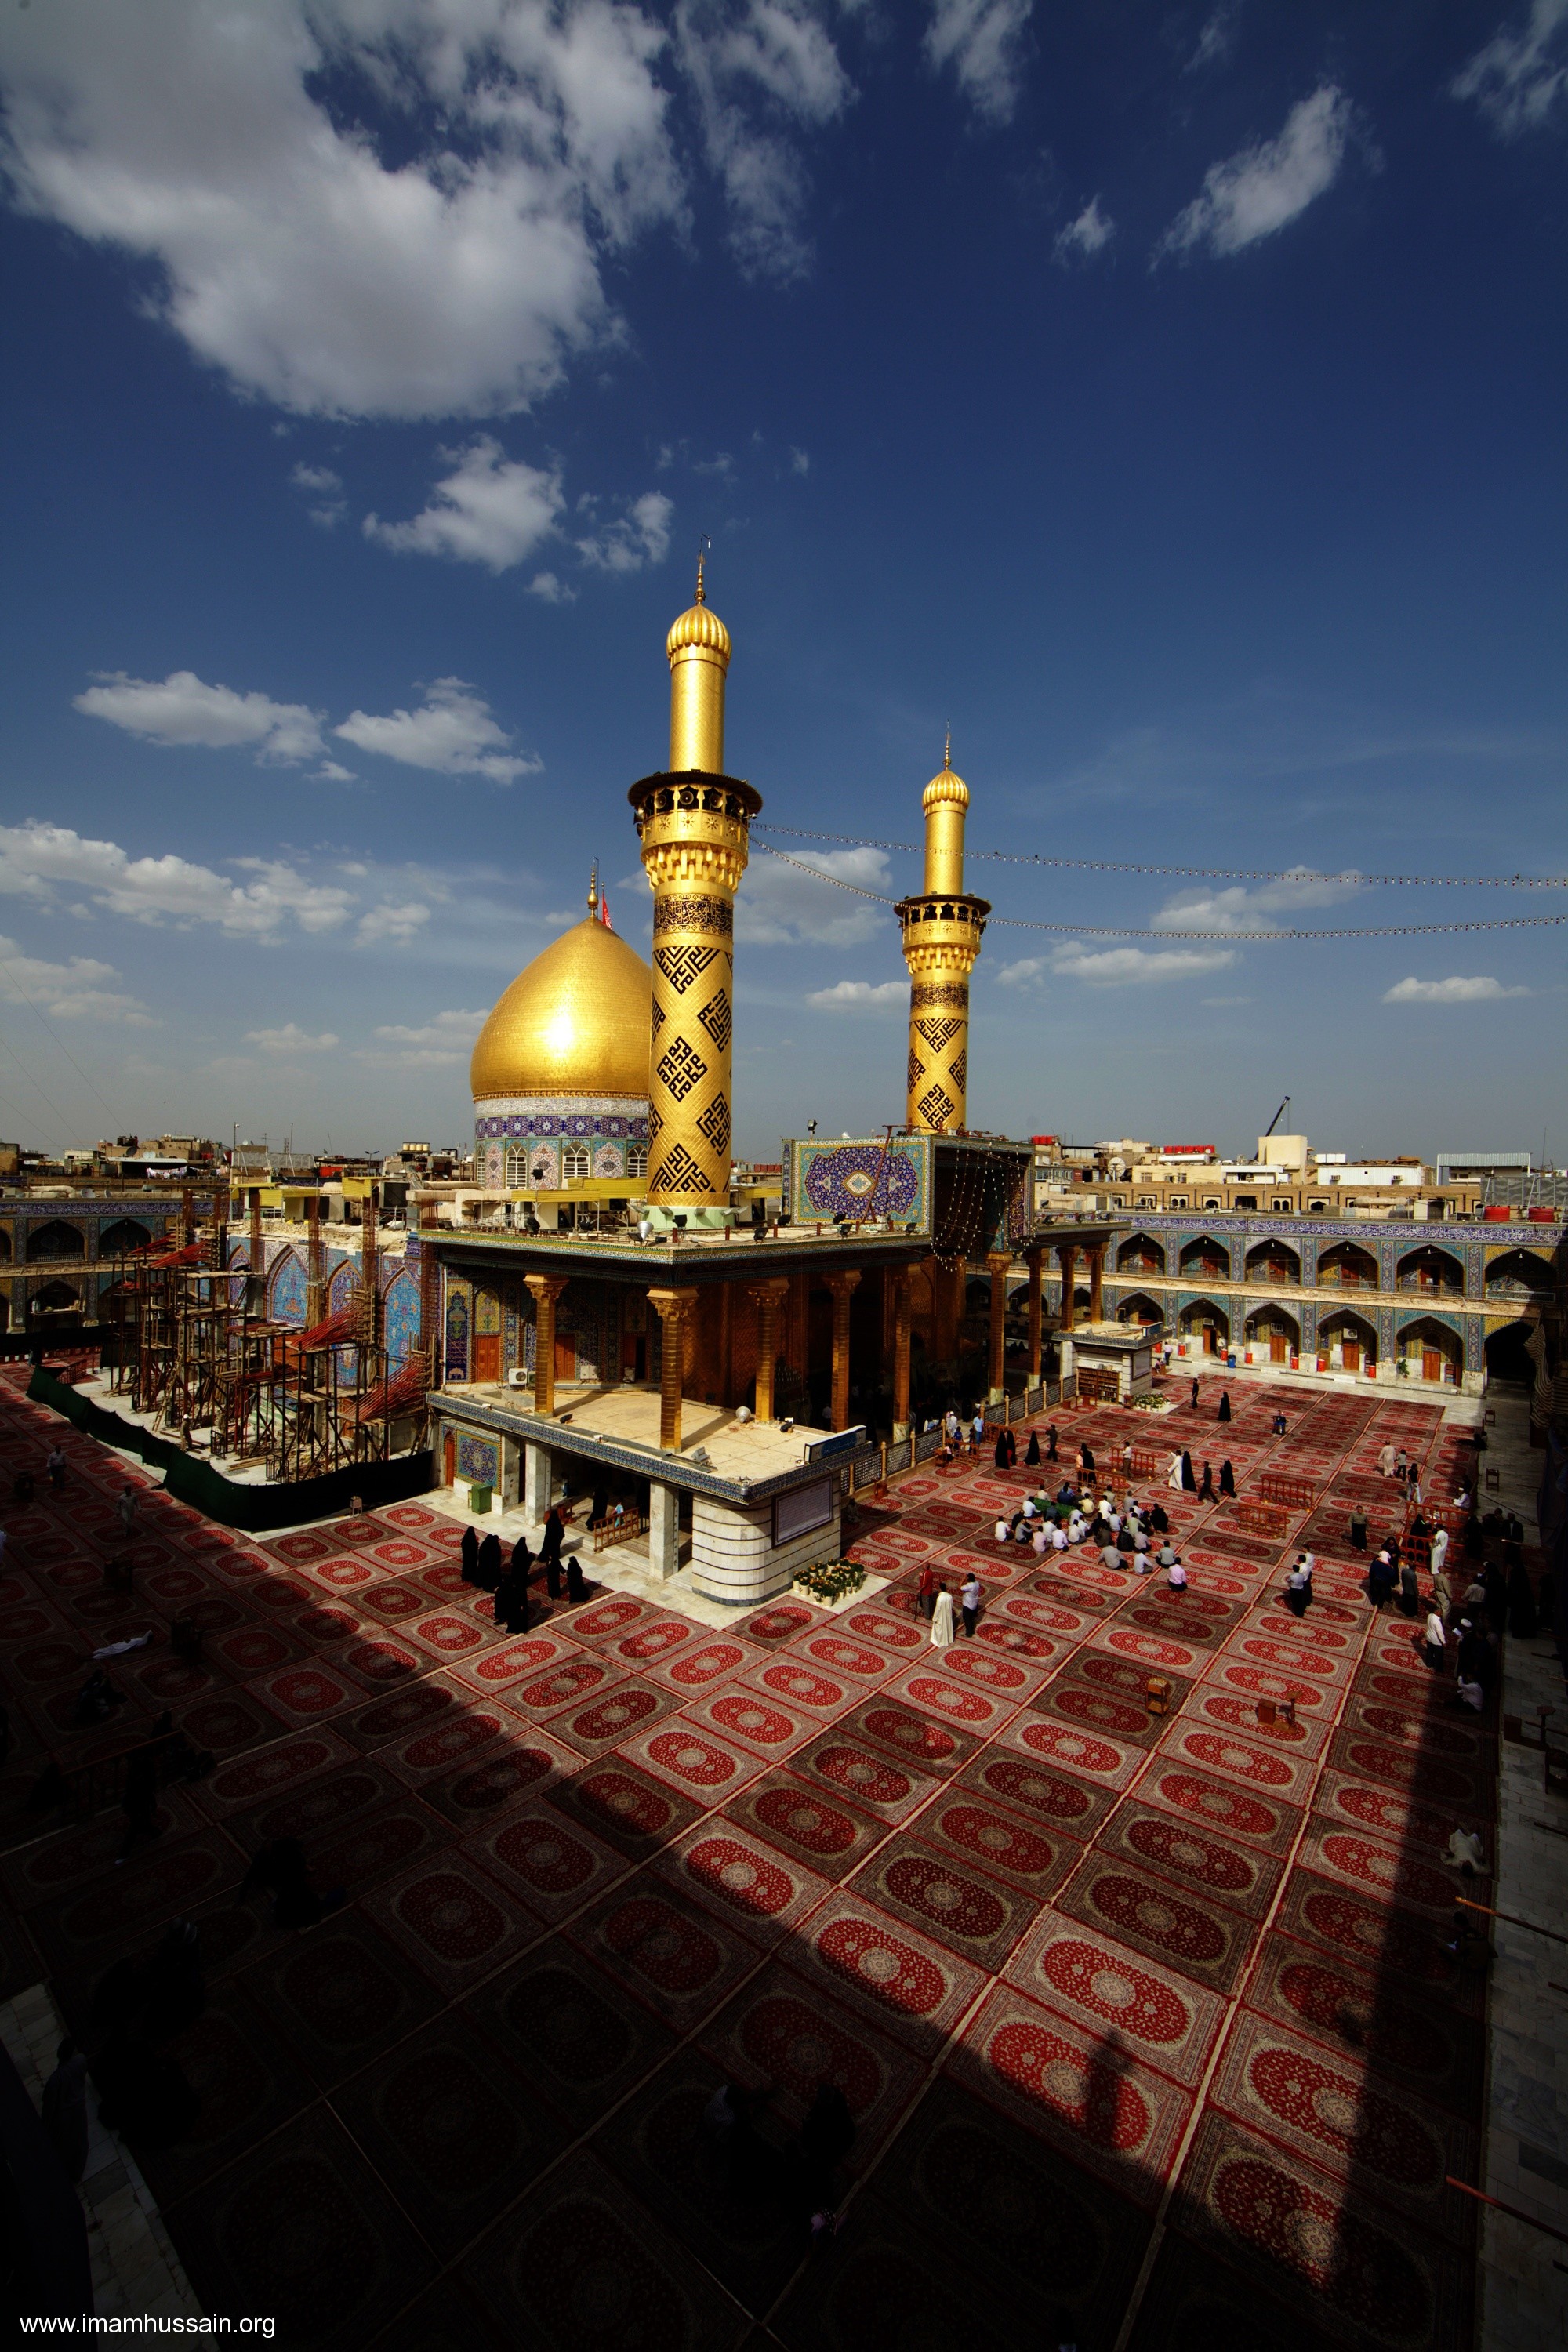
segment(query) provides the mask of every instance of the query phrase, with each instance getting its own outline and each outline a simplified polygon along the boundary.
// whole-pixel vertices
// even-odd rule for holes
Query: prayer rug
[[[1169,1745],[1173,1761],[1178,1756],[1205,1772],[1236,1781],[1267,1800],[1279,1799],[1294,1804],[1302,1801],[1310,1788],[1310,1769],[1307,1759],[1279,1753],[1279,1744],[1267,1748],[1254,1736],[1244,1738],[1215,1729],[1209,1729],[1190,1719],[1179,1725]]]
[[[1130,1798],[1111,1818],[1097,1843],[1097,1852],[1117,1855],[1136,1868],[1150,1866],[1173,1884],[1188,1887],[1255,1920],[1262,1920],[1283,1870],[1283,1862],[1200,1825],[1191,1815],[1184,1820]]]
[[[1220,1994],[1144,1957],[1134,1957],[1121,1941],[1046,1907],[1004,1971],[1007,1982],[1089,2031],[1126,2043],[1146,2063],[1190,2088],[1198,2084],[1225,2015]]]
[[[848,1677],[856,1684],[879,1684],[888,1675],[892,1663],[887,1651],[836,1629],[808,1633],[793,1645],[791,1653],[804,1666],[817,1668],[833,1676]]]
[[[928,1705],[906,1706],[892,1693],[883,1692],[840,1717],[840,1728],[852,1738],[863,1738],[884,1754],[900,1759],[926,1775],[945,1778],[957,1774],[977,1749],[978,1738],[962,1725],[962,1711],[942,1710],[942,1720]]]
[[[1473,2179],[1479,2158],[1478,2135],[1436,2107],[1428,2107],[1386,2080],[1375,2066],[1349,2061],[1244,2011],[1228,2042],[1210,2094],[1212,2103],[1261,2137],[1274,2140],[1377,2200],[1415,2214],[1444,2236],[1452,2235],[1461,2210],[1445,2178]]]
[[[279,1790],[298,1785],[330,1769],[353,1760],[358,1751],[339,1735],[342,1726],[335,1724],[330,1728],[289,1735],[257,1751],[222,1764],[200,1785],[199,1795],[204,1809],[221,1817],[257,1804]]]
[[[429,1658],[407,1644],[384,1636],[348,1643],[341,1662],[364,1684],[374,1689],[395,1687],[428,1670]]]
[[[1216,2112],[1202,2123],[1183,2173],[1179,2226],[1298,2306],[1303,2291],[1321,2308],[1321,2326],[1361,2346],[1400,2352],[1455,2352],[1471,2340],[1464,2257],[1435,2232],[1347,2194],[1331,2177],[1294,2161]]]
[[[1237,1663],[1233,1658],[1218,1661],[1214,1671],[1217,1680],[1254,1701],[1260,1697],[1273,1700],[1279,1706],[1288,1701],[1300,1710],[1316,1712],[1332,1707],[1338,1696],[1332,1689],[1288,1669],[1281,1670],[1256,1663]]]
[[[642,1870],[575,1921],[567,1932],[570,1940],[682,2033],[721,2002],[760,1958],[759,1949],[706,1909],[683,1898],[667,1883]]]
[[[765,1648],[728,1636],[710,1637],[647,1669],[648,1678],[679,1693],[683,1700],[729,1679],[752,1673],[769,1655]]]
[[[889,1840],[850,1881],[850,1891],[891,1916],[903,1921],[992,1974],[1000,1969],[1033,1917],[1034,1903],[1013,1885],[989,1878],[968,1863],[961,1867],[952,1853],[900,1832]]]
[[[1061,1883],[1081,1857],[1081,1844],[1053,1828],[1051,1835],[997,1804],[974,1802],[973,1793],[954,1783],[919,1817],[921,1836],[952,1859],[981,1866],[988,1875],[1000,1877],[1038,1903]]]
[[[900,1654],[918,1647],[926,1638],[922,1629],[906,1620],[889,1614],[880,1607],[868,1607],[847,1612],[839,1622],[844,1627],[858,1637]]]
[[[1168,1719],[1150,1714],[1145,1696],[1150,1670],[1147,1667],[1136,1671],[1137,1695],[1080,1678],[1076,1671],[1059,1675],[1035,1697],[1012,1728],[1021,1738],[1026,1725],[1041,1717],[1074,1735],[1108,1736],[1121,1745],[1131,1743],[1134,1748],[1152,1747],[1161,1738]],[[1047,1721],[1038,1721],[1038,1728],[1047,1728]],[[1127,1661],[1113,1662],[1125,1668]]]
[[[591,1602],[586,1608],[579,1609],[570,1620],[573,1638],[595,1643],[631,1634],[637,1627],[658,1622],[658,1613],[652,1604],[627,1594],[615,1594]]]
[[[994,2104],[1143,2207],[1156,2203],[1191,2109],[1190,2095],[1142,2065],[1115,2032],[1086,2031],[1004,1982],[994,1987],[943,2068],[947,2078]]]
[[[1280,2300],[1265,2294],[1258,2283],[1219,2258],[1211,2243],[1199,2247],[1173,2231],[1163,2240],[1130,2341],[1129,2352],[1228,2352],[1232,2346],[1266,2345],[1270,2352],[1325,2352],[1325,2346],[1343,2342],[1328,2314],[1315,2297],[1304,2295],[1297,2279],[1279,2279]]]
[[[473,1763],[484,1751],[506,1737],[516,1738],[520,1728],[516,1716],[498,1703],[485,1707],[470,1702],[467,1707],[455,1707],[437,1716],[433,1723],[411,1736],[387,1743],[376,1752],[390,1769],[413,1787]]]
[[[938,1667],[940,1671],[968,1686],[980,1688],[1011,1704],[1018,1704],[1041,1685],[1046,1670],[971,1643],[953,1643],[944,1653],[933,1654],[925,1664]]]
[[[848,1801],[841,1785],[825,1780],[813,1786],[791,1774],[772,1771],[726,1805],[721,1820],[754,1834],[788,1858],[795,1858],[831,1882],[844,1878],[887,1832],[888,1825]]]
[[[998,1761],[1011,1750],[1027,1763],[1045,1767],[1048,1772],[1058,1766],[1065,1766],[1072,1776],[1084,1776],[1108,1789],[1123,1789],[1141,1769],[1143,1759],[1140,1748],[1078,1728],[1071,1721],[1051,1721],[1026,1710],[1002,1729],[993,1748]]]
[[[339,2124],[319,2104],[252,2148],[213,2180],[165,2210],[163,2216],[204,2309],[268,2314],[284,2342],[363,2341],[382,2327],[433,2276],[433,2259]]]
[[[880,1696],[900,1709],[909,1707],[984,1740],[1014,1716],[1016,1703],[1011,1696],[1002,1696],[949,1672],[948,1654],[936,1654],[930,1662],[899,1672],[884,1685]]]
[[[286,2036],[271,2022],[259,2016],[233,1980],[211,1989],[204,2014],[180,2032],[174,2048],[178,2063],[199,2104],[190,2128],[167,2147],[138,2141],[137,2158],[154,2196],[164,2209],[308,2105],[315,2098],[315,2087]]]
[[[924,2057],[934,2057],[952,2025],[971,2003],[985,1979],[982,1971],[926,1937],[889,1920],[885,1914],[840,1889],[827,1900],[797,1937],[792,1949],[793,1964],[837,1997],[849,2001]]]
[[[1139,1785],[1139,1801],[1164,1808],[1192,1824],[1281,1858],[1287,1854],[1300,1821],[1300,1809],[1157,1758]]]
[[[1257,1932],[1244,1918],[1195,1891],[1190,1883],[1157,1874],[1144,1864],[1135,1868],[1095,1848],[1056,1899],[1057,1909],[1139,1952],[1224,1993],[1234,1987],[1249,1954]]]
[[[821,1730],[820,1720],[781,1705],[774,1697],[744,1683],[729,1683],[689,1703],[682,1712],[683,1719],[715,1735],[721,1742],[737,1744],[749,1753],[768,1761],[782,1760]],[[679,1702],[671,1695],[671,1707]]]
[[[566,2352],[597,2352],[600,2347],[637,2345],[639,2352],[731,2352],[747,2326],[743,2315],[693,2258],[627,2198],[624,2186],[585,2153],[574,2157],[506,2229],[491,2231],[462,2264],[458,2276],[511,2345],[557,2345]]]
[[[625,1858],[579,1826],[567,1827],[557,1811],[543,1804],[515,1811],[464,1843],[460,1852],[544,1922],[551,1925],[581,1908],[624,1876],[629,1865]]]
[[[281,1723],[301,1727],[331,1717],[354,1706],[366,1696],[363,1685],[321,1664],[300,1663],[268,1675],[260,1676],[244,1687]]]
[[[774,1700],[825,1720],[836,1719],[854,1691],[858,1696],[859,1685],[841,1676],[833,1676],[804,1662],[793,1650],[763,1664],[748,1680]]]
[[[1329,1771],[1321,1780],[1316,1797],[1316,1811],[1326,1819],[1393,1842],[1409,1854],[1434,1862],[1444,1853],[1454,1829],[1463,1825],[1458,1808],[1433,1808],[1394,1790]]]
[[[1337,1957],[1333,1958],[1277,1935],[1270,1937],[1248,1991],[1248,2005],[1256,2013],[1311,2039],[1331,2056],[1371,2067],[1379,2081],[1410,2090],[1426,2103],[1446,2106],[1470,2121],[1477,2114],[1485,2047],[1485,2033],[1476,2020],[1462,2016],[1446,2004],[1440,1989],[1428,1988],[1428,1998],[1419,1999],[1405,1977],[1388,1983]]]
[[[319,1885],[324,1888],[348,1887],[358,1899],[374,1885],[452,1843],[452,1832],[439,1816],[406,1794],[401,1802],[385,1805],[348,1824],[317,1835],[309,1856]]]
[[[500,1966],[529,1929],[507,1906],[500,1885],[450,1850],[363,1897],[363,1908],[410,1954],[418,1966],[452,1990]]]
[[[1075,1655],[1070,1671],[1072,1677],[1132,1701],[1146,1717],[1151,1667],[1145,1661],[1118,1654],[1109,1648],[1085,1647]],[[1186,1677],[1165,1671],[1160,1678],[1167,1684],[1170,1709],[1177,1712],[1189,1696],[1194,1685]]]
[[[649,1683],[634,1679],[616,1682],[605,1695],[591,1697],[585,1704],[574,1702],[544,1721],[543,1728],[583,1756],[602,1753],[640,1729],[649,1727],[678,1708],[680,1701],[673,1693]]]
[[[738,1630],[745,1639],[772,1647],[790,1641],[820,1621],[816,1612],[807,1604],[801,1602],[782,1602],[772,1604],[742,1622]]]
[[[1299,1869],[1289,1874],[1277,1923],[1279,1930],[1377,1971],[1395,1971],[1418,1990],[1457,1991],[1455,1965],[1442,1948],[1442,1935],[1432,1920]]]
[[[440,2008],[443,1999],[424,1971],[416,1966],[356,1907],[331,1916],[305,1938],[290,1937],[243,1969],[239,1981],[248,1998],[270,2019],[322,2088],[329,2088],[406,2037]]]
[[[244,1874],[245,1857],[221,1831],[205,1830],[172,1844],[156,1846],[136,1856],[134,1867],[110,1868],[97,1882],[36,1903],[28,1912],[29,1931],[54,1964],[99,1967],[120,1955],[130,1942],[149,1937],[200,1902],[237,1885]]]
[[[1100,1628],[1090,1638],[1091,1652],[1108,1652],[1139,1665],[1145,1673],[1191,1675],[1206,1663],[1201,1651],[1188,1643],[1155,1634],[1139,1626],[1124,1622],[1124,1612],[1112,1624]]]
[[[619,1756],[594,1760],[574,1778],[563,1780],[548,1791],[550,1803],[636,1860],[659,1850],[690,1826],[704,1808]]]
[[[929,1774],[895,1762],[879,1747],[826,1731],[795,1754],[791,1769],[831,1800],[841,1796],[851,1799],[857,1806],[870,1809],[889,1822],[902,1821],[928,1799],[936,1783]]]
[[[355,1759],[353,1763],[275,1799],[252,1812],[233,1817],[226,1824],[228,1833],[245,1853],[253,1853],[277,1838],[292,1837],[306,1841],[334,1831],[348,1822],[406,1794],[403,1787],[380,1764]]]
[[[334,2105],[360,2147],[407,2211],[417,2214],[419,2232],[441,2256],[453,2256],[516,2198],[562,2147],[571,2129],[534,2091],[528,2080],[454,2011],[438,2021],[336,2095]]]
[[[738,2083],[773,2085],[771,2104],[783,2122],[796,2130],[810,2108],[820,2083],[827,2082],[842,2093],[857,2129],[848,2166],[853,2174],[862,2173],[879,2147],[900,2123],[923,2081],[921,2064],[899,2042],[800,1976],[775,1956],[700,2032],[700,2043]]]
[[[762,1759],[750,1750],[717,1735],[679,1712],[654,1729],[633,1736],[617,1750],[620,1758],[673,1785],[704,1807],[720,1805],[763,1769]]]
[[[560,1664],[579,1654],[558,1637],[548,1633],[533,1633],[507,1640],[476,1656],[471,1654],[457,1661],[453,1669],[465,1695],[475,1690],[484,1696],[497,1696],[526,1683],[531,1684],[553,1664]]]
[[[709,1821],[691,1832],[651,1867],[700,1907],[741,1927],[749,1939],[764,1949],[775,1946],[830,1890],[830,1881],[727,1822]]]
[[[587,1652],[572,1650],[550,1663],[543,1671],[523,1681],[509,1682],[504,1692],[507,1706],[531,1718],[543,1720],[573,1703],[607,1695],[623,1679],[617,1667]]]
[[[521,1729],[512,1724],[499,1743],[483,1750],[476,1759],[419,1783],[420,1801],[437,1811],[463,1836],[510,1811],[522,1799],[541,1796],[552,1782],[578,1769],[579,1759],[572,1750],[541,1732]]]
[[[669,2053],[676,2037],[651,2010],[558,1934],[543,1941],[475,1993],[468,2013],[481,2033],[569,2116],[577,2131],[585,2130]]]
[[[1310,1756],[1318,1752],[1328,1737],[1328,1717],[1314,1723],[1313,1717],[1302,1707],[1293,1721],[1279,1714],[1271,1725],[1258,1721],[1258,1700],[1208,1685],[1201,1685],[1188,1715],[1200,1717],[1228,1731],[1240,1730],[1250,1738]]]
[[[402,1622],[430,1611],[431,1593],[421,1581],[393,1580],[367,1587],[357,1603],[366,1614],[389,1623]]]
[[[1450,1758],[1428,1756],[1423,1745],[1396,1746],[1348,1728],[1341,1729],[1330,1746],[1330,1760],[1335,1769],[1376,1780],[1405,1791],[1415,1791],[1427,1800],[1450,1802],[1463,1810],[1490,1809],[1493,1779],[1489,1771],[1463,1768]]]
[[[1347,1828],[1325,1826],[1314,1817],[1300,1851],[1301,1865],[1348,1886],[1366,1889],[1388,1902],[1395,1902],[1444,1921],[1451,1915],[1460,1882],[1423,1854]]]
[[[665,1661],[694,1640],[698,1631],[689,1621],[677,1617],[653,1614],[643,1619],[632,1632],[623,1633],[611,1643],[612,1654],[632,1670],[640,1671]]]

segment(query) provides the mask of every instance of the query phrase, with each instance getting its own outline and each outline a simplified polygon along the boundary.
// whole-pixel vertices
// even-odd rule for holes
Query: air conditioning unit
[[[523,1367],[512,1367],[508,1371],[506,1377],[506,1385],[512,1389],[525,1389],[531,1386],[531,1377]]]

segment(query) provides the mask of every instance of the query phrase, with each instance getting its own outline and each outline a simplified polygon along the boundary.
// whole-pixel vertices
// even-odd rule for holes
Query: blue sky
[[[167,1128],[358,1146],[466,1131],[468,1046],[512,972],[579,911],[597,856],[618,929],[645,942],[626,786],[666,756],[665,627],[689,598],[698,534],[711,533],[710,597],[733,633],[728,756],[784,827],[908,843],[950,723],[976,847],[1167,866],[1485,876],[1568,872],[1563,393],[1568,268],[1568,0],[1292,7],[994,0],[37,0],[5,13],[4,698],[0,698],[0,1132],[58,1144]],[[1560,1088],[1568,929],[1248,946],[1248,929],[1408,924],[1568,910],[1562,895],[1100,875],[975,865],[997,916],[1082,929],[990,928],[975,982],[970,1119],[991,1129],[1250,1143],[1282,1097],[1325,1149],[1568,1148]],[[739,936],[736,1147],[764,1157],[807,1119],[858,1132],[901,1113],[903,975],[889,913],[756,853]],[[773,839],[876,892],[917,887],[912,856]],[[1114,924],[1219,939],[1106,939]]]

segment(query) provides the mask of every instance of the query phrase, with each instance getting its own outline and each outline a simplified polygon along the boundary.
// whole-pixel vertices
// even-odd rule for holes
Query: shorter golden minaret
[[[942,770],[927,784],[922,799],[926,830],[922,893],[900,901],[897,910],[902,931],[902,952],[911,978],[906,1119],[909,1128],[939,1132],[960,1132],[965,1126],[970,973],[978,956],[990,903],[964,892],[963,842],[969,792],[964,781],[952,771],[949,736]]]

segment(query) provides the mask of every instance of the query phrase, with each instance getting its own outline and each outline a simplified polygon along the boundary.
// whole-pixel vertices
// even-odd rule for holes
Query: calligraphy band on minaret
[[[655,902],[647,1178],[649,1202],[664,1209],[725,1208],[731,1177],[733,898],[749,859],[749,821],[762,810],[762,797],[750,785],[723,773],[725,681],[731,650],[728,630],[706,603],[702,563],[700,558],[695,600],[668,633],[667,653],[671,673],[670,745],[668,771],[641,780],[629,793]]]

